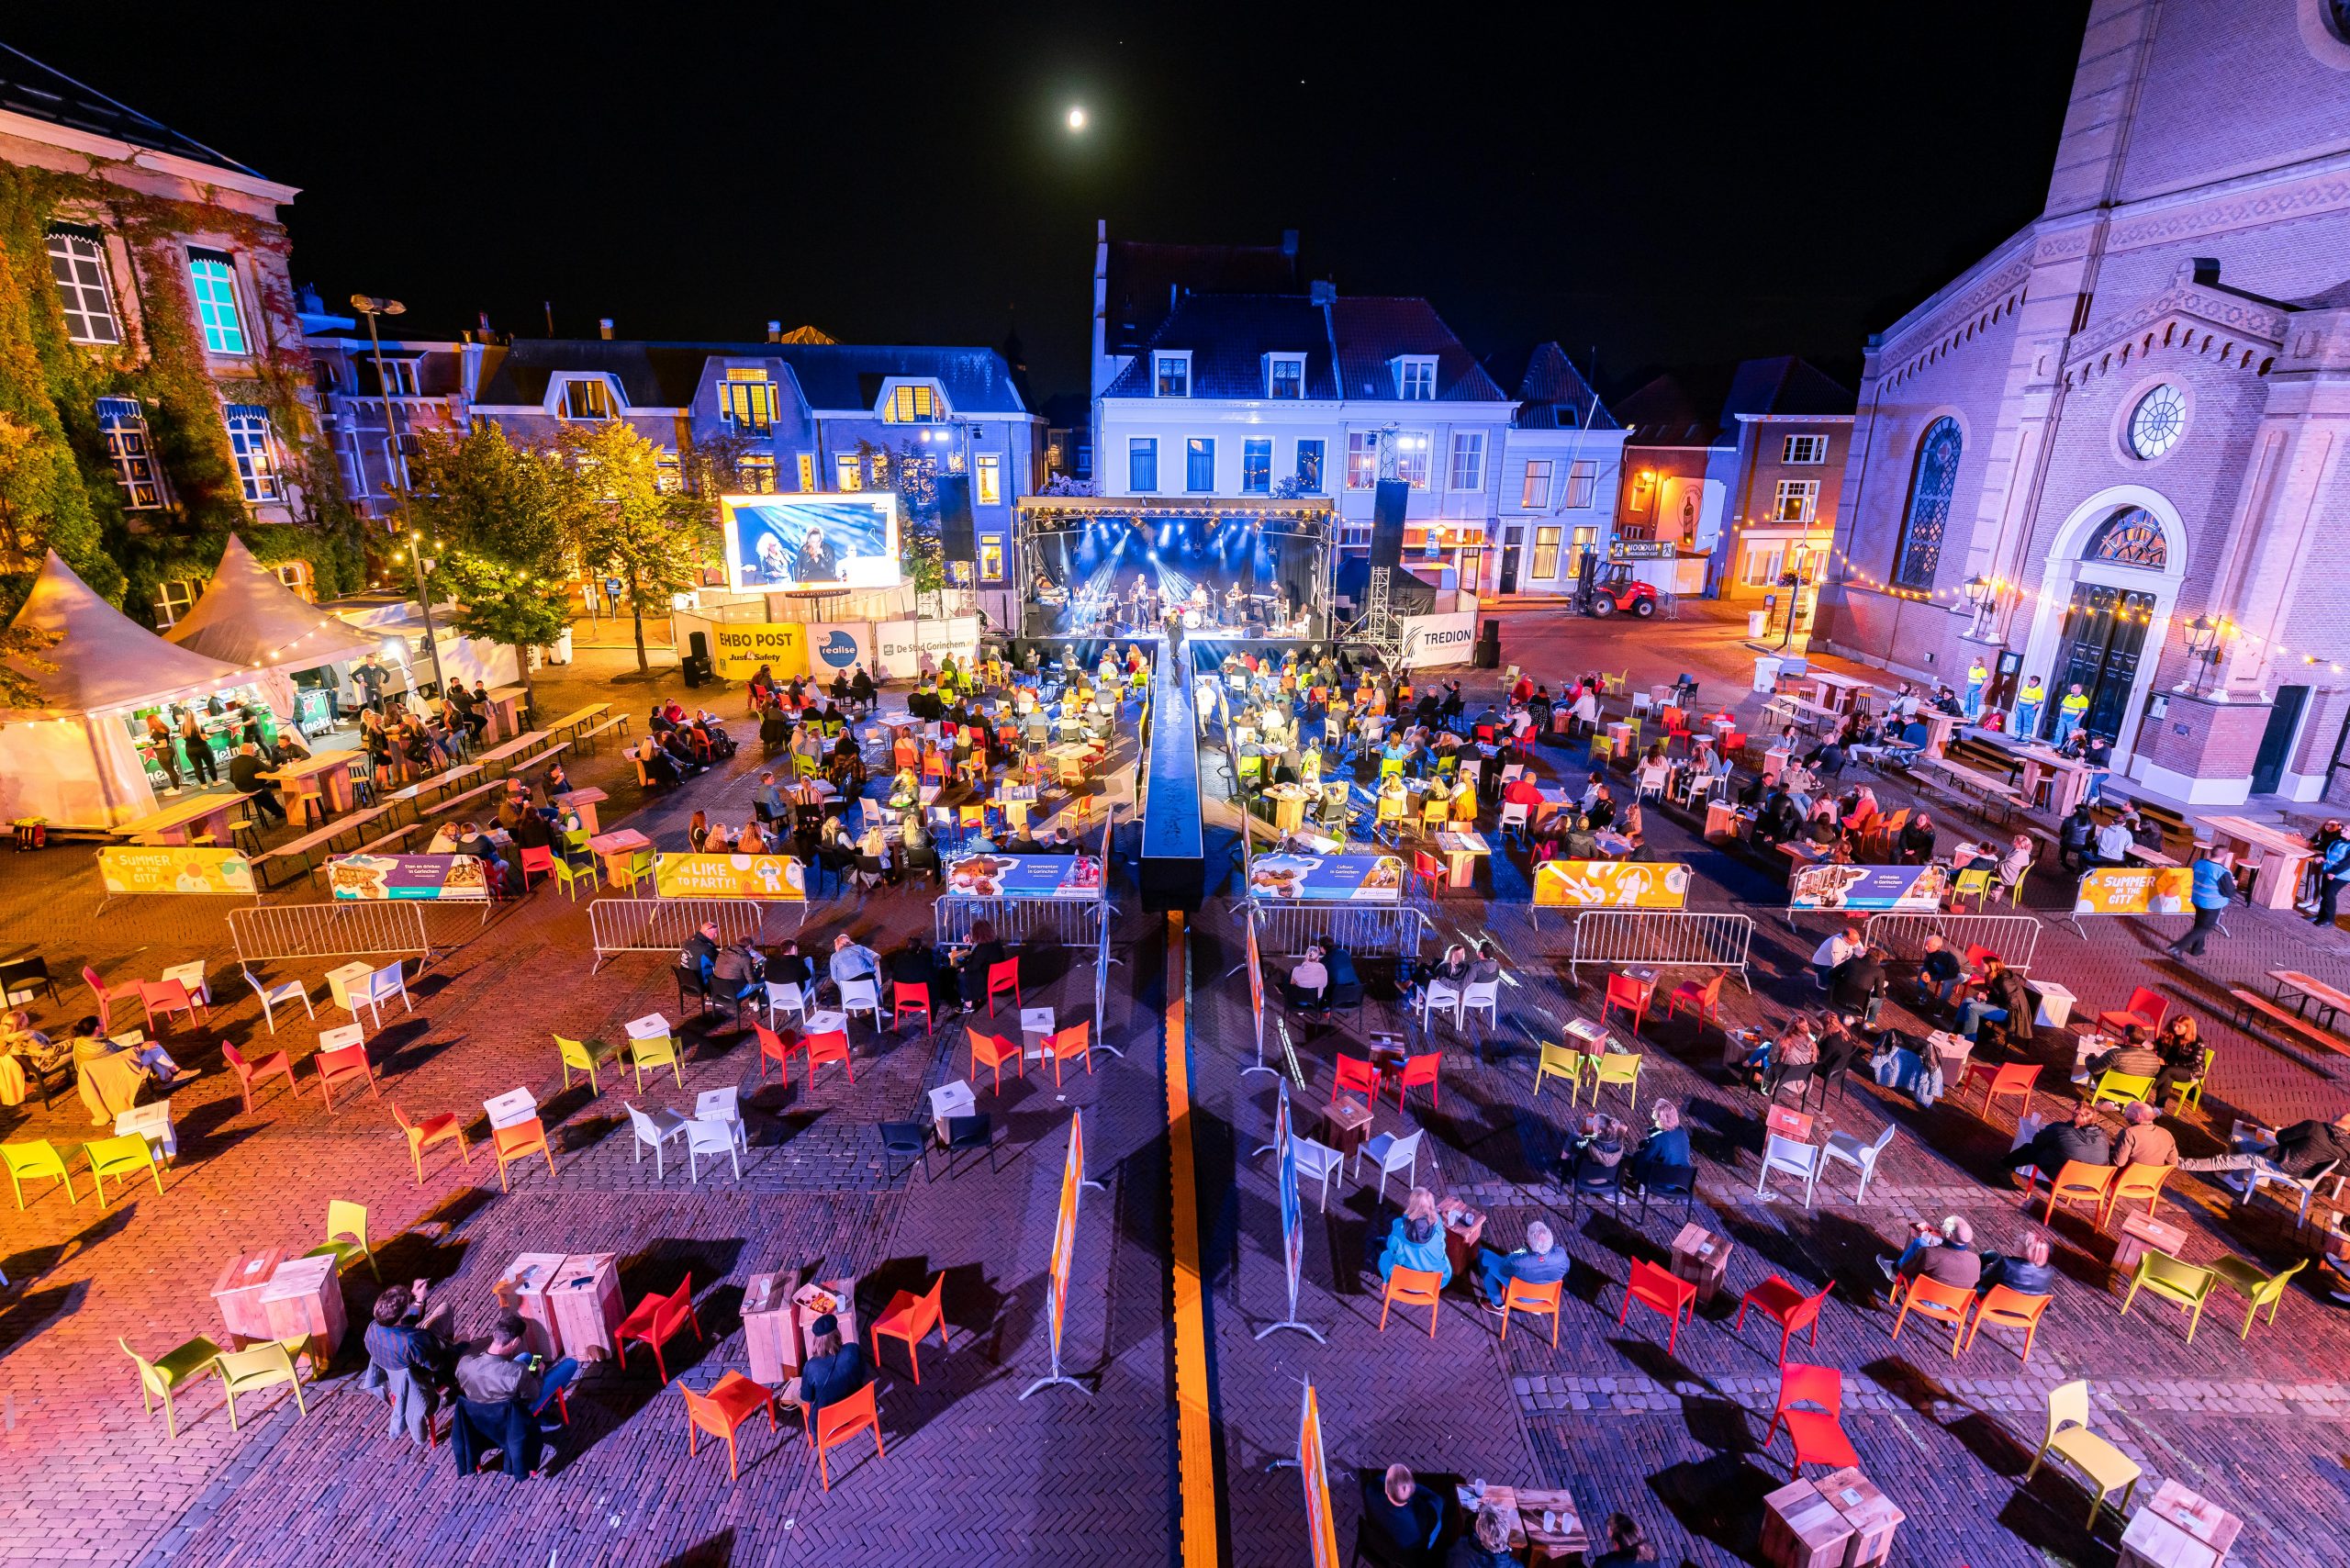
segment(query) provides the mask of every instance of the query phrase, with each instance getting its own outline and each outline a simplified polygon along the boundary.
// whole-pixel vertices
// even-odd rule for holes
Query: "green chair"
[[[590,1078],[591,1092],[600,1094],[600,1086],[597,1075],[599,1066],[610,1064],[620,1056],[620,1046],[600,1041],[581,1041],[554,1036],[558,1047],[565,1090],[569,1088],[569,1070],[581,1070]]]
[[[2257,1312],[2264,1305],[2269,1308],[2269,1322],[2273,1327],[2277,1306],[2291,1279],[2310,1264],[2305,1257],[2276,1275],[2269,1275],[2243,1259],[2230,1257],[2214,1261],[2210,1270],[2221,1282],[2243,1295],[2247,1301],[2247,1314],[2238,1338],[2246,1339]]]
[[[1638,1054],[1610,1051],[1591,1058],[1587,1064],[1595,1108],[1601,1088],[1611,1083],[1624,1086],[1628,1090],[1630,1111],[1636,1111],[1639,1078],[1644,1058]]]
[[[565,858],[577,859],[584,858],[593,864],[594,857],[589,844],[590,834],[585,827],[563,834],[563,854]]]
[[[70,1204],[78,1204],[68,1170],[60,1152],[46,1138],[0,1145],[0,1160],[5,1162],[20,1212],[25,1206],[21,1187],[22,1180],[28,1178],[53,1178],[63,1183],[68,1193]]]
[[[142,1390],[142,1402],[151,1417],[154,1399],[160,1395],[166,1408],[167,1436],[176,1439],[174,1396],[176,1389],[216,1369],[221,1348],[208,1338],[198,1335],[152,1361],[140,1356],[120,1336],[117,1342],[137,1365]]]
[[[2190,1103],[2199,1109],[2202,1092],[2216,1056],[2216,1047],[2207,1047],[2203,1048],[2202,1061],[2194,1078],[2187,1081],[2174,1082],[2172,1088],[2176,1098],[2172,1109],[2172,1114],[2180,1114]]]
[[[559,857],[554,861],[553,866],[557,880],[565,887],[567,900],[576,902],[577,884],[584,880],[593,888],[601,886],[600,874],[593,858],[583,864],[576,864],[567,857]]]
[[[2100,1074],[2090,1099],[2091,1106],[2108,1103],[2125,1106],[2148,1099],[2154,1081],[2154,1075],[2125,1074],[2109,1069]]]
[[[633,1038],[630,1043],[630,1054],[640,1095],[643,1092],[643,1073],[647,1067],[672,1066],[679,1089],[683,1088],[681,1056],[677,1042],[672,1036]]]
[[[367,1209],[362,1204],[338,1199],[330,1201],[327,1220],[328,1240],[306,1252],[305,1257],[330,1256],[335,1259],[339,1274],[355,1259],[364,1258],[380,1283],[380,1274],[367,1238]]]
[[[1546,1079],[1554,1076],[1561,1078],[1569,1083],[1572,1105],[1578,1096],[1586,1058],[1572,1047],[1551,1043],[1539,1043],[1537,1072],[1533,1092],[1538,1098]]]
[[[82,1150],[89,1162],[102,1211],[106,1204],[103,1179],[109,1175],[130,1181],[142,1170],[151,1175],[159,1194],[163,1192],[160,1170],[148,1141],[141,1135],[132,1134],[86,1142]]]
[[[2206,1300],[2221,1281],[2214,1270],[2191,1265],[2164,1253],[2150,1250],[2141,1256],[2121,1313],[2127,1316],[2141,1288],[2145,1288],[2187,1308],[2190,1314],[2187,1342],[2190,1345]]]
[[[651,881],[655,873],[655,852],[642,851],[632,855],[626,867],[614,879],[624,877],[630,892],[633,894],[640,881]]]
[[[233,1433],[239,1428],[235,1395],[283,1382],[292,1385],[298,1411],[306,1417],[307,1408],[292,1353],[284,1342],[273,1341],[241,1351],[223,1351],[214,1361],[222,1381]]]

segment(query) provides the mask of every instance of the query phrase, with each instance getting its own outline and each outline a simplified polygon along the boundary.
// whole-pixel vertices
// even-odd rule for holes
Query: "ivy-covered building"
[[[194,600],[233,529],[298,592],[323,599],[358,584],[361,563],[332,454],[323,442],[280,215],[297,191],[0,44],[0,611],[11,606],[51,546],[95,589],[139,619],[165,625]]]

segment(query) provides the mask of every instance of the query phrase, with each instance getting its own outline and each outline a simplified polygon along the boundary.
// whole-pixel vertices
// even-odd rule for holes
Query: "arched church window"
[[[2158,521],[2143,508],[2130,508],[2118,512],[2098,527],[2083,554],[2084,560],[2132,566],[2161,570],[2167,566],[2167,540]]]
[[[1895,565],[1894,579],[1897,586],[1919,589],[1930,588],[1936,574],[1953,499],[1964,440],[1955,419],[1944,416],[1928,427],[1919,442]]]

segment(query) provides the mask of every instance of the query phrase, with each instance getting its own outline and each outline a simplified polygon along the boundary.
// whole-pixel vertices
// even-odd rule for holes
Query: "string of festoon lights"
[[[1841,549],[1830,550],[1831,566],[1841,568],[1837,582],[1856,584],[1878,594],[1916,602],[1944,601],[1955,609],[1975,606],[1978,589],[1973,584],[1956,588],[1921,588],[1886,581]],[[2061,599],[2011,579],[1995,577],[1981,580],[1981,588],[1992,599],[2008,596],[2038,606],[2051,606],[2068,612],[2076,608],[2068,599]],[[2291,657],[2292,652],[2282,640],[2263,639],[2226,616],[2206,623],[2214,635],[2213,648],[2231,641],[2248,640],[2266,648],[2271,657]],[[2126,624],[2151,624],[2155,618],[2150,610],[2131,608],[2125,602],[2101,611]],[[2330,656],[2304,650],[2298,656],[2304,666],[2328,666],[2333,673],[2344,673],[2344,665]]]

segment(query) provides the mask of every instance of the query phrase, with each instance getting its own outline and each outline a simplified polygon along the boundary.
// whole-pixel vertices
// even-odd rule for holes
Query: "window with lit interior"
[[[133,398],[111,397],[95,399],[99,426],[128,508],[136,510],[157,510],[164,505],[160,479],[152,452],[142,405]]]
[[[71,229],[53,229],[47,235],[47,251],[71,341],[81,343],[113,344],[120,342],[120,330],[114,308],[102,243],[96,234]]]
[[[563,390],[563,418],[576,420],[600,420],[611,418],[611,406],[609,386],[599,379],[576,379],[565,383]]]
[[[268,502],[281,498],[278,458],[267,408],[254,405],[229,405],[224,413],[243,497],[249,502]]]
[[[250,352],[236,290],[232,258],[222,252],[193,249],[188,252],[190,285],[207,352],[217,354],[241,355]]]
[[[1304,355],[1271,355],[1269,362],[1268,396],[1274,399],[1303,399],[1304,364]]]

